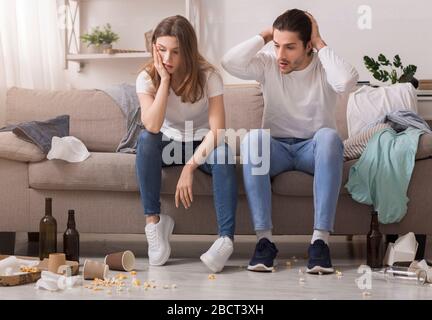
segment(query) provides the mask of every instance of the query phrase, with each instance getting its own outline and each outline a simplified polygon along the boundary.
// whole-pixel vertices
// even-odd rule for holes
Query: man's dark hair
[[[273,28],[280,31],[284,31],[297,32],[301,41],[302,41],[305,48],[306,48],[307,43],[311,40],[312,24],[310,19],[303,10],[296,9],[288,10],[282,14],[275,20],[273,24]],[[310,53],[312,53],[312,49]]]

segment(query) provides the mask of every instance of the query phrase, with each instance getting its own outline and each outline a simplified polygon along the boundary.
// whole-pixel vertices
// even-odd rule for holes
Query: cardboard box
[[[41,278],[41,271],[48,271],[48,259],[45,259],[36,266],[39,270],[39,272],[31,273],[25,273],[17,275],[7,276],[0,276],[0,286],[14,286],[26,284],[30,283],[35,282]],[[74,261],[67,261],[66,264],[72,267],[72,275],[77,275],[79,272],[79,266],[78,262]],[[40,260],[36,257],[32,257],[18,256],[16,257],[20,259],[33,260]],[[0,255],[0,260],[2,260],[10,256],[6,255]]]

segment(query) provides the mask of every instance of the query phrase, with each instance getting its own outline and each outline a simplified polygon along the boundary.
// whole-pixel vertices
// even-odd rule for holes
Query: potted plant
[[[103,30],[98,26],[93,28],[91,33],[86,33],[80,37],[83,43],[87,45],[91,53],[101,53],[105,49],[111,49],[113,43],[119,40],[119,36],[111,30],[111,26],[108,22],[103,28]]]
[[[392,84],[408,82],[412,83],[415,88],[419,87],[418,86],[418,80],[414,76],[418,67],[414,65],[409,65],[404,67],[398,54],[394,56],[392,64],[383,54],[379,54],[378,61],[368,56],[364,56],[364,62],[367,69],[372,73],[374,78],[380,81],[385,82],[390,80]]]

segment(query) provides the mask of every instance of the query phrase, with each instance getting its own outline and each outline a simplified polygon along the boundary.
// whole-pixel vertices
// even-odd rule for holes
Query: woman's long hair
[[[175,37],[178,41],[181,61],[180,70],[185,71],[185,77],[179,86],[176,90],[176,95],[181,96],[181,102],[195,103],[204,97],[205,92],[206,72],[215,68],[202,57],[198,50],[198,44],[195,32],[189,21],[183,16],[177,15],[175,16],[167,17],[158,24],[153,33],[151,41],[152,46],[156,43],[156,39],[163,36],[170,36]],[[159,87],[161,79],[154,65],[154,56],[153,60],[147,63],[143,69],[147,71],[151,78],[156,91]]]

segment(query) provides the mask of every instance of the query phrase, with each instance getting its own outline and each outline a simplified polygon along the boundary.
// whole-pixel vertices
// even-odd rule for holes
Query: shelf
[[[67,60],[70,61],[74,61],[81,62],[94,60],[109,59],[146,59],[151,58],[151,54],[148,52],[139,52],[137,53],[126,53],[106,54],[102,53],[98,54],[68,54],[67,56]]]

